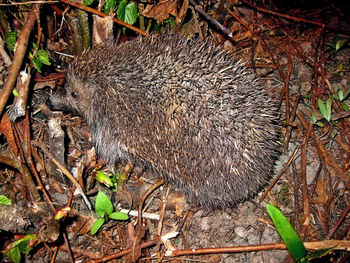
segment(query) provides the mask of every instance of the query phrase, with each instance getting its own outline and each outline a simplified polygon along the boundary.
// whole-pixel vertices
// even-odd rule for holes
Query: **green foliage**
[[[6,248],[4,252],[6,253],[6,254],[11,260],[12,261],[16,263],[20,263],[22,254],[26,256],[27,255],[28,255],[31,250],[38,242],[38,237],[33,234],[29,234],[13,242],[9,245]]]
[[[318,126],[323,127],[323,124],[317,121],[317,117],[315,113],[313,112],[311,116],[310,117],[310,118],[313,123],[313,124],[317,124]]]
[[[92,2],[93,4],[95,0],[83,0],[83,4],[86,6],[88,6],[92,4]]]
[[[350,92],[350,87],[344,94],[344,90],[339,88],[338,87],[336,95],[335,93],[334,95],[333,93],[333,98],[339,100],[341,103],[342,108],[344,111],[348,111],[349,109],[348,105],[346,104],[344,100],[349,96]]]
[[[5,37],[5,42],[7,46],[7,47],[10,51],[14,51],[15,45],[17,41],[18,33],[17,31],[13,31],[9,32],[6,32]]]
[[[97,170],[96,173],[96,178],[99,182],[104,184],[108,187],[114,186],[113,185],[113,183],[109,176],[105,173],[101,171]]]
[[[336,41],[337,42],[331,43],[326,44],[331,47],[337,51],[343,47],[349,40],[347,39],[340,39]]]
[[[101,228],[105,221],[105,218],[100,218],[96,220],[91,228],[91,235],[95,235],[100,228]]]
[[[344,90],[338,88],[337,90],[337,94],[333,94],[333,98],[339,100],[341,102],[349,96],[350,92],[350,87],[344,94]]]
[[[332,251],[335,247],[320,249],[312,253],[308,254],[303,244],[298,235],[293,228],[286,217],[280,212],[281,211],[272,205],[268,204],[267,203],[266,207],[269,214],[277,230],[287,247],[289,251],[297,263],[304,262],[308,262],[312,259],[319,258],[328,254]]]
[[[109,199],[103,192],[99,191],[97,196],[95,200],[95,209],[97,214],[101,217],[105,217],[105,215],[109,216],[113,211],[113,205],[111,201]]]
[[[104,13],[106,14],[110,14],[111,9],[113,11],[114,11],[116,7],[116,0],[105,0],[104,5]]]
[[[12,201],[7,197],[4,195],[0,195],[0,205],[12,205]]]
[[[312,260],[310,259],[320,258],[330,253],[334,250],[335,246],[334,247],[326,248],[317,250],[314,252],[306,256],[305,259],[308,261]]]
[[[97,232],[102,226],[108,218],[115,220],[128,220],[128,215],[124,213],[120,212],[113,212],[113,205],[111,201],[109,199],[103,192],[99,191],[95,200],[95,210],[98,215],[100,218],[95,221],[91,229],[91,234],[93,235],[97,233]]]
[[[15,88],[13,88],[12,93],[15,97],[19,97],[19,93],[17,89]]]
[[[41,68],[43,64],[47,65],[51,65],[48,53],[43,49],[41,49],[37,50],[37,45],[34,41],[33,43],[33,47],[34,53],[30,52],[29,53],[29,57],[31,60],[34,66],[39,73],[41,73]]]
[[[111,189],[112,191],[117,192],[117,188],[118,184],[117,182],[119,178],[120,174],[118,173],[115,174],[110,176],[105,173],[102,171],[97,170],[96,173],[96,179],[101,183],[102,183]]]
[[[117,11],[117,18],[131,25],[132,25],[136,22],[138,17],[138,13],[136,4],[132,2],[129,3],[128,4],[126,0],[121,0],[119,3],[119,5]],[[125,28],[124,26],[123,31],[125,34]]]
[[[331,103],[331,98],[329,98],[326,103],[326,107],[321,99],[318,100],[318,105],[321,113],[324,118],[329,122],[330,122],[331,118],[331,107],[332,101]]]
[[[266,208],[276,228],[287,247],[294,259],[299,260],[305,258],[306,254],[306,250],[303,244],[298,235],[293,228],[286,217],[275,207],[273,205],[267,204]]]

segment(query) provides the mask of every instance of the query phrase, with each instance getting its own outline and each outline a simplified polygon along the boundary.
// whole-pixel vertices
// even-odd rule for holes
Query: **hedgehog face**
[[[50,104],[51,102],[50,108],[53,109],[62,110],[75,113],[85,118],[89,117],[89,113],[92,108],[93,99],[93,95],[94,91],[90,88],[87,88],[92,85],[86,85],[88,80],[80,79],[82,78],[77,78],[68,72],[66,80],[64,87],[61,88],[55,93],[50,97]]]

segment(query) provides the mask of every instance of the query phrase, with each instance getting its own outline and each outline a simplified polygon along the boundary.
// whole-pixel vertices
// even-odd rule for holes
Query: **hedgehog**
[[[250,69],[246,68],[241,61],[236,61],[231,54],[207,40],[189,39],[174,35],[163,36],[141,37],[118,45],[109,40],[76,57],[68,67],[64,86],[50,97],[51,108],[63,110],[77,114],[84,118],[91,130],[92,141],[100,158],[112,165],[119,160],[125,160],[133,164],[147,168],[166,178],[170,184],[187,195],[190,202],[202,207],[223,209],[232,206],[255,195],[268,181],[273,169],[274,162],[278,154],[278,116],[275,101],[271,98]]]

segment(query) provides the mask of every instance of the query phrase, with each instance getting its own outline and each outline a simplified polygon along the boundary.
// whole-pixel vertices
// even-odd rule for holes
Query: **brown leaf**
[[[131,222],[128,224],[127,233],[127,240],[128,247],[132,249],[131,253],[123,257],[124,261],[127,262],[134,262],[138,260],[141,256],[141,249],[139,246],[146,232],[146,230],[144,227],[136,226],[136,230]]]
[[[317,197],[318,195],[317,202],[322,203],[326,203],[329,198],[327,194],[326,188],[324,180],[320,179],[317,182],[316,189]]]
[[[169,15],[169,14],[175,16],[176,18],[177,12],[177,0],[162,0],[157,3],[158,4],[152,5],[147,5],[145,9],[142,13],[144,16],[155,19],[157,23],[161,23],[170,16]]]
[[[1,119],[0,124],[0,131],[3,133],[7,140],[7,142],[12,151],[15,156],[17,156],[18,152],[18,148],[16,143],[13,131],[11,124],[11,122],[6,112]]]

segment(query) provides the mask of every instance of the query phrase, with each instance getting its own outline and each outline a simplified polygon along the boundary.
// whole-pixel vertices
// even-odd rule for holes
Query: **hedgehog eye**
[[[72,97],[76,99],[78,96],[77,92],[73,91],[71,94]]]

